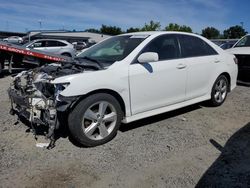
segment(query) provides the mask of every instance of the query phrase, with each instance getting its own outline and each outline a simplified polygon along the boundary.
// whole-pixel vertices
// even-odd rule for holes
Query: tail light
[[[234,59],[235,64],[238,64],[238,60],[235,56]]]

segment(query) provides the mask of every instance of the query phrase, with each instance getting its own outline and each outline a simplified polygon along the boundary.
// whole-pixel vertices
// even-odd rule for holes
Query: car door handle
[[[214,63],[219,63],[221,61],[219,60],[215,60]]]
[[[186,68],[186,65],[184,64],[178,64],[176,68],[178,69],[182,69]]]

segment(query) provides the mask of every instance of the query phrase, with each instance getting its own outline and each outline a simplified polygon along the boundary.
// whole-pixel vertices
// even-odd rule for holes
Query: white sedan
[[[179,32],[138,32],[114,36],[90,48],[79,55],[74,62],[63,65],[51,65],[42,67],[37,75],[32,77],[35,73],[24,72],[17,76],[12,87],[9,92],[13,102],[13,113],[20,115],[25,111],[29,112],[28,120],[38,123],[48,125],[50,134],[61,126],[59,114],[63,114],[66,123],[73,137],[81,144],[87,146],[96,146],[110,141],[116,134],[121,123],[127,123],[151,116],[180,108],[196,103],[209,100],[212,106],[219,106],[224,102],[228,93],[236,87],[237,69],[237,61],[234,55],[229,54],[208,40],[198,35]],[[26,94],[31,108],[17,100],[16,95],[21,95],[19,89],[22,78],[30,79],[27,85],[22,85],[22,92],[26,86],[33,94]]]
[[[250,34],[248,34],[240,39],[233,47],[226,51],[234,55],[235,55],[238,61],[238,67],[239,71],[238,76],[238,83],[246,85],[250,85]]]

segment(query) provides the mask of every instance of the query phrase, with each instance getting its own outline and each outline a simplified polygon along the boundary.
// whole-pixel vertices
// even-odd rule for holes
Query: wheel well
[[[72,57],[72,55],[70,53],[66,52],[65,52],[60,55],[64,55],[67,56]]]
[[[230,75],[226,72],[223,73],[219,75],[224,75],[227,79],[229,83],[228,86],[228,92],[232,91],[231,90],[231,79]]]
[[[91,95],[99,93],[104,93],[109,94],[116,98],[118,101],[121,107],[122,111],[125,117],[126,113],[126,110],[124,101],[120,95],[115,91],[108,89],[98,89],[100,90],[96,90],[88,93],[89,94],[84,95],[81,97],[79,99],[77,103],[78,103],[84,99],[85,98]]]

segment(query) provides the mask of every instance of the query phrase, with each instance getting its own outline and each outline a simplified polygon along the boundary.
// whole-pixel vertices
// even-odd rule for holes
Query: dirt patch
[[[207,187],[220,186],[224,187],[249,186],[250,168],[249,164],[250,142],[249,132],[250,112],[250,87],[239,86],[231,93],[223,106],[217,108],[213,108],[197,105],[145,119],[127,125],[123,125],[114,140],[104,145],[92,148],[81,148],[74,144],[67,138],[60,138],[56,143],[56,148],[49,150],[35,147],[36,142],[31,132],[26,132],[27,128],[21,123],[15,125],[16,118],[9,115],[9,103],[6,91],[11,80],[8,76],[0,79],[0,169],[0,187],[116,187],[185,187]]]

